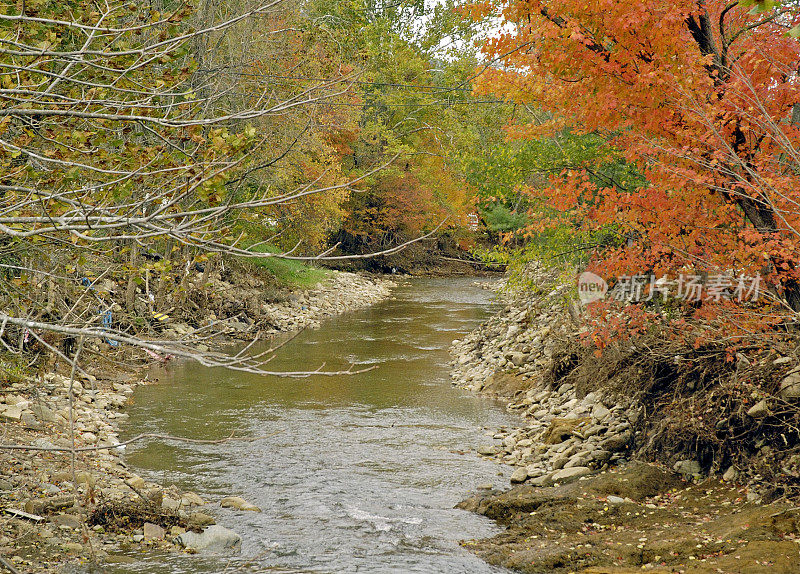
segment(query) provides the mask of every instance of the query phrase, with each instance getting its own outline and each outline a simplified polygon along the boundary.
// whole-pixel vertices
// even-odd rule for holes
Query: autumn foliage
[[[800,154],[800,130],[791,117],[800,99],[797,70],[800,59],[800,44],[794,37],[799,14],[796,3],[662,0],[636,2],[563,0],[559,1],[486,1],[472,7],[473,16],[495,15],[507,22],[502,33],[484,43],[486,55],[500,63],[482,75],[475,89],[500,95],[553,113],[547,121],[508,126],[511,138],[538,138],[570,126],[581,131],[607,134],[610,145],[646,177],[644,185],[596,185],[585,169],[566,170],[552,177],[548,186],[530,192],[559,209],[561,219],[581,228],[612,229],[620,238],[617,246],[599,251],[593,268],[606,277],[648,273],[658,275],[729,270],[734,274],[761,274],[770,290],[770,313],[800,312],[800,248]]]

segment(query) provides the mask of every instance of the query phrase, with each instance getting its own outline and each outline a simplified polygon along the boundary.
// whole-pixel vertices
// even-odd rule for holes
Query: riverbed
[[[178,573],[235,571],[254,572],[421,572],[476,573],[501,572],[460,547],[458,540],[492,536],[499,528],[488,519],[452,507],[482,484],[508,484],[503,467],[477,457],[474,448],[487,441],[486,430],[519,423],[499,404],[451,386],[448,349],[450,342],[475,328],[493,312],[493,293],[466,279],[415,279],[402,282],[391,299],[364,310],[341,315],[297,336],[278,351],[269,368],[280,371],[376,367],[365,374],[295,378],[266,377],[202,367],[196,364],[178,364],[152,374],[159,382],[138,388],[128,409],[127,434],[150,432],[208,439],[238,436],[265,437],[251,442],[233,442],[217,445],[143,443],[130,447],[125,461],[146,479],[196,492],[211,502],[228,495],[239,495],[261,508],[262,512],[239,512],[211,505],[218,522],[242,535],[242,553],[234,558],[145,553],[116,572]]]

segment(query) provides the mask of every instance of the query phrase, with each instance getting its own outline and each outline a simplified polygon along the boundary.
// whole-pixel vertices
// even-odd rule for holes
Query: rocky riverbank
[[[665,452],[666,467],[632,460],[648,442],[645,406],[633,398],[597,384],[588,392],[563,379],[576,365],[564,362],[563,345],[578,338],[583,329],[580,308],[566,295],[570,287],[553,272],[537,268],[530,290],[502,294],[507,304],[496,316],[461,340],[453,341],[453,380],[459,386],[508,400],[508,408],[523,415],[526,425],[515,429],[499,429],[491,435],[495,442],[481,446],[477,454],[514,467],[510,490],[483,492],[463,502],[461,507],[489,516],[508,527],[508,531],[492,539],[464,543],[490,563],[529,572],[630,572],[642,569],[665,572],[796,572],[800,559],[799,533],[800,511],[789,504],[763,504],[756,485],[736,485],[737,470],[731,465],[709,479],[699,461]]]
[[[87,373],[77,375],[72,387],[73,402],[70,409],[70,379],[63,370],[4,384],[0,389],[1,445],[28,445],[28,449],[0,449],[0,567],[15,572],[54,572],[62,562],[121,562],[132,560],[124,552],[139,545],[174,548],[181,547],[188,551],[235,551],[240,543],[237,534],[221,525],[215,525],[214,507],[229,507],[243,512],[259,510],[244,500],[235,496],[208,502],[196,494],[147,482],[130,471],[124,462],[124,445],[120,445],[119,427],[127,417],[123,408],[137,385],[145,383],[136,372],[119,369],[110,377],[107,365],[84,365]],[[316,326],[327,317],[371,305],[390,295],[394,283],[387,279],[347,273],[334,273],[313,289],[286,294],[281,302],[261,307],[258,312],[269,319],[272,333]],[[249,322],[228,319],[221,323],[216,332],[244,337],[252,331]],[[193,328],[184,322],[172,322],[165,325],[163,337],[191,336]],[[111,351],[102,341],[87,341],[88,350]],[[73,433],[76,452],[74,474],[71,463]],[[208,321],[217,320],[210,311]]]
[[[543,274],[540,280],[543,290],[537,295],[511,296],[505,307],[478,330],[453,343],[452,352],[455,357],[452,376],[457,384],[473,391],[509,399],[509,409],[522,413],[527,423],[525,427],[497,432],[494,436],[500,443],[481,447],[478,453],[517,468],[511,476],[512,483],[529,482],[540,487],[586,475],[623,460],[633,437],[631,422],[638,419],[641,412],[624,399],[597,391],[579,397],[573,385],[568,383],[553,385],[547,377],[558,341],[577,332],[576,312],[564,295],[569,286],[559,284],[557,277]]]

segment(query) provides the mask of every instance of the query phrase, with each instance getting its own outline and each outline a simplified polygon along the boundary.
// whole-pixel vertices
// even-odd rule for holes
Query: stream
[[[233,557],[151,552],[135,555],[137,562],[109,568],[106,572],[187,573],[210,572],[320,572],[484,573],[499,572],[458,545],[459,540],[493,536],[499,528],[488,519],[452,507],[482,484],[506,485],[508,473],[498,464],[477,457],[475,447],[490,441],[485,431],[518,422],[499,403],[474,396],[450,385],[448,345],[483,322],[493,311],[493,292],[476,286],[474,278],[408,279],[395,290],[393,298],[367,309],[326,320],[319,329],[305,331],[282,347],[270,365],[273,370],[345,369],[351,365],[377,367],[367,373],[341,376],[314,376],[306,379],[267,377],[208,368],[192,363],[174,364],[153,374],[159,382],[135,390],[125,431],[128,436],[148,432],[216,440],[230,435],[264,437],[253,441],[206,444],[147,442],[129,446],[126,461],[132,469],[146,479],[196,492],[211,502],[228,495],[240,496],[262,508],[261,513],[212,508],[219,524],[235,530],[242,538],[242,553]]]

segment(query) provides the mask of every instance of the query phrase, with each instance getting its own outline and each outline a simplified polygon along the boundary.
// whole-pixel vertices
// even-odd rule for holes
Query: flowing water
[[[458,540],[490,536],[498,530],[494,522],[452,507],[480,484],[508,482],[500,465],[477,458],[474,448],[488,441],[484,430],[516,422],[499,404],[451,387],[447,365],[449,343],[479,325],[492,311],[492,292],[476,287],[473,279],[418,279],[399,286],[393,300],[325,321],[320,329],[306,331],[280,349],[270,368],[275,370],[342,369],[351,365],[377,367],[365,374],[301,379],[262,377],[180,363],[157,373],[159,383],[139,388],[129,409],[128,435],[146,432],[215,439],[232,434],[263,439],[214,445],[150,442],[130,446],[126,462],[144,478],[194,491],[211,500],[238,494],[263,509],[261,513],[215,509],[219,524],[234,529],[243,538],[242,553],[234,558],[145,553],[139,562],[120,567],[114,572],[181,573],[232,571],[253,572],[364,572],[477,573],[498,572],[459,546]]]

